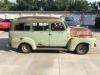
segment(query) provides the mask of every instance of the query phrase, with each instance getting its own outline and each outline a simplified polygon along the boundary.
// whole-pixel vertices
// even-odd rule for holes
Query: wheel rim
[[[84,45],[80,45],[79,50],[78,48],[78,53],[82,54],[86,53],[87,49],[88,48]]]
[[[29,48],[28,45],[22,45],[21,49],[22,49],[23,52],[28,52]]]

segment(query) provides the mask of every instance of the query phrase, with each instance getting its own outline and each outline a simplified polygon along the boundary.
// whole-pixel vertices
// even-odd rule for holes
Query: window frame
[[[59,31],[57,32],[61,31],[65,31],[66,29],[66,27],[64,23],[62,22],[52,22],[50,25],[50,31],[54,31],[56,32]],[[61,23],[64,29],[62,30],[52,30],[51,25],[53,23]]]
[[[48,24],[47,27],[48,25],[48,30],[44,30],[44,28],[43,26],[43,30],[34,30],[33,28],[33,24],[32,27],[32,31],[38,32],[41,31],[41,32],[44,31],[50,31],[50,23],[48,22],[34,22],[31,24],[36,23],[47,23]]]
[[[31,31],[32,30],[32,26],[31,23],[27,22],[18,22],[20,23],[15,23],[12,27],[12,30],[15,31]],[[21,23],[24,23],[24,29],[22,30],[16,30],[15,28],[18,24],[22,24]],[[25,24],[30,24],[29,27],[30,25],[30,29],[29,30],[25,30]]]

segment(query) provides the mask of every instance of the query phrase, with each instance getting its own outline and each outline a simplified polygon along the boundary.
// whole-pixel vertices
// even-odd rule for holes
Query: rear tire
[[[80,55],[84,55],[84,54],[88,53],[89,49],[89,45],[87,44],[80,44],[76,47],[75,52]]]
[[[23,43],[23,45],[22,43],[19,47],[19,51],[20,49],[22,53],[30,53],[32,50],[31,46],[28,44]]]

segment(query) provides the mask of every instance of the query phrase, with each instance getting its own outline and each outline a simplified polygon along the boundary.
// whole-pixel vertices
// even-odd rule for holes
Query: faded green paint
[[[76,37],[71,39],[70,40],[68,48],[69,50],[74,51],[77,45],[81,43],[85,43],[90,45],[89,46],[93,48],[94,46],[95,41],[96,43],[96,39],[94,38],[80,38]]]
[[[70,35],[70,28],[65,26],[64,23],[65,22],[61,19],[16,19],[11,23],[13,23],[11,29],[9,33],[9,41],[12,47],[14,48],[18,48],[18,46],[22,43],[27,43],[31,45],[31,46],[34,50],[39,46],[49,46],[53,47],[51,46],[56,47],[65,47],[70,50],[72,51],[75,50],[76,46],[80,43],[86,43],[93,47],[94,44],[96,39],[94,38],[89,38],[85,37],[87,38],[84,38],[80,37],[82,38],[74,37],[72,38]],[[32,24],[34,22],[43,23],[41,22],[46,23],[54,23],[52,22],[62,23],[65,29],[66,30],[60,31],[51,31],[50,29],[47,31],[32,31],[32,27],[30,31],[14,31],[14,27],[16,24],[17,23],[23,23],[23,22]],[[49,35],[50,34],[52,35]]]

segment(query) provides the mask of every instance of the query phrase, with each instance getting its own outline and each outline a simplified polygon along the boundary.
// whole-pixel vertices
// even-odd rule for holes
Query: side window
[[[24,24],[24,29],[25,31],[29,31],[31,29],[31,25],[29,24]]]
[[[47,23],[33,23],[33,27],[32,25],[34,31],[48,31],[49,29],[49,24]]]
[[[51,30],[54,31],[63,31],[64,29],[64,27],[62,23],[51,23]]]
[[[29,31],[31,29],[31,25],[27,23],[18,23],[17,25],[16,23],[14,30],[21,31]]]

